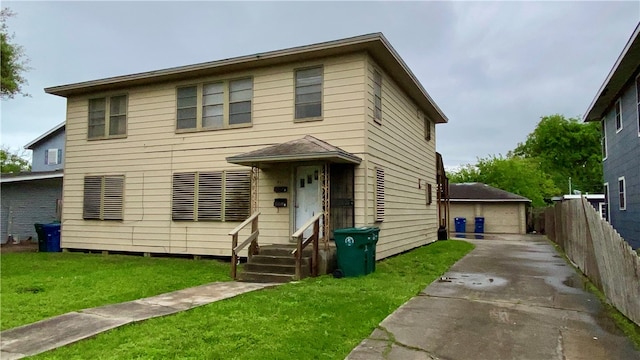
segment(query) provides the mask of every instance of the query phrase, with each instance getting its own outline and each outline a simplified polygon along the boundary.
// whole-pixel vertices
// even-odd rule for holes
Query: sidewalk
[[[168,293],[128,302],[92,308],[65,314],[16,328],[7,330],[0,333],[0,359],[4,360],[15,359],[34,355],[84,339],[123,325],[156,317],[168,315],[239,295],[248,292],[278,285],[269,283],[218,282]]]
[[[386,318],[373,333],[352,351],[347,358],[352,360],[397,359],[448,359],[452,360],[473,359],[588,359],[592,360],[619,359],[640,359],[640,353],[606,315],[598,299],[592,294],[585,291],[581,276],[561,257],[544,237],[535,235],[497,236],[487,235],[481,240],[464,239],[475,244],[477,248],[453,266],[443,278],[433,283]]]

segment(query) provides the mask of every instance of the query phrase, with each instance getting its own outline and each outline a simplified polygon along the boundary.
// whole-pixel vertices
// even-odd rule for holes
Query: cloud
[[[382,31],[451,121],[437,127],[437,147],[448,167],[475,162],[476,158],[494,154],[505,154],[525,139],[543,115],[561,113],[567,116],[577,116],[585,111],[640,18],[640,2],[179,2],[4,2],[19,14],[8,23],[32,61],[33,70],[28,73],[30,98],[18,98],[2,103],[2,143],[15,147],[24,145],[65,118],[65,99],[42,93],[45,87],[221,59]]]

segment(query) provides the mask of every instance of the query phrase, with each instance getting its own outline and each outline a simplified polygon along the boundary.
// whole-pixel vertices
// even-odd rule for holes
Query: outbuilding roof
[[[102,91],[113,91],[148,84],[198,78],[254,68],[271,66],[294,62],[312,60],[332,56],[344,55],[359,52],[366,52],[376,60],[378,64],[385,70],[431,120],[436,123],[444,123],[449,122],[447,118],[382,33],[374,33],[354,37],[279,50],[190,65],[83,82],[45,88],[46,93],[66,97]]]
[[[532,202],[529,199],[516,194],[481,183],[475,182],[471,183],[449,183],[449,194],[451,202]]]
[[[52,179],[57,178],[63,178],[63,170],[54,170],[52,171],[26,172],[12,173],[4,173],[0,178],[0,183],[8,183],[28,181],[37,180]]]

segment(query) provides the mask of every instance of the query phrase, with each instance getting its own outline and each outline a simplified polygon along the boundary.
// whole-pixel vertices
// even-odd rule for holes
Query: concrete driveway
[[[349,354],[348,359],[492,359],[590,359],[640,359],[640,353],[605,314],[597,298],[584,290],[581,276],[561,257],[544,237],[533,235],[488,235],[483,239],[466,239],[476,245],[476,249],[453,266],[448,273],[386,318],[374,332]]]

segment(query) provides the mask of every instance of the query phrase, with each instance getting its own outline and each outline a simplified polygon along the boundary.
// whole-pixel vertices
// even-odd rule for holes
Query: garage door
[[[485,232],[490,233],[519,233],[525,229],[524,218],[524,214],[520,215],[520,208],[524,206],[521,204],[482,204],[482,212],[485,218]]]

